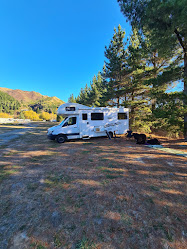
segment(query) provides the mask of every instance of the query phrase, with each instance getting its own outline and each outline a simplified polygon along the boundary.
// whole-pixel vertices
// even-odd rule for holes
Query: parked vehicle
[[[65,118],[59,125],[49,128],[47,134],[49,139],[55,140],[60,143],[63,143],[68,140],[73,139],[89,139],[93,137],[99,137],[108,135],[109,137],[113,137],[114,134],[118,135],[126,133],[129,128],[129,110],[126,108],[119,107],[121,108],[97,107],[88,107],[80,104],[74,103],[65,103],[58,108],[57,113],[59,115],[63,115]]]

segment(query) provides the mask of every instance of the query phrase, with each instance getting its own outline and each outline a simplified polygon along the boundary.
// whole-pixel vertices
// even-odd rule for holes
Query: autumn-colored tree
[[[51,115],[47,112],[42,112],[39,116],[40,119],[48,121],[51,119]]]
[[[40,120],[39,115],[35,112],[31,110],[29,111],[24,111],[23,113],[26,119],[29,119],[33,121],[39,121]]]

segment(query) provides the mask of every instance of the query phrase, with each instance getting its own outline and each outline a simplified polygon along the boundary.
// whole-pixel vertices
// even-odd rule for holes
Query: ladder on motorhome
[[[106,131],[107,136],[111,141],[111,137],[108,131]]]
[[[105,133],[106,132],[108,138],[111,140],[112,136],[111,138],[110,131],[109,133],[106,129]],[[115,131],[113,133],[113,138],[117,138]]]

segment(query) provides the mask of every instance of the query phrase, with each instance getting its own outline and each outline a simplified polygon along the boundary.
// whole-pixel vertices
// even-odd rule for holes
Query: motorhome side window
[[[127,113],[118,113],[118,119],[121,120],[127,119]]]
[[[87,114],[82,114],[82,120],[87,120]]]
[[[104,114],[102,113],[91,113],[91,120],[104,120]]]
[[[75,107],[66,107],[66,111],[75,111]]]

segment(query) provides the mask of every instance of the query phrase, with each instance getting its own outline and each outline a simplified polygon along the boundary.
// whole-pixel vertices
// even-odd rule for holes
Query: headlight
[[[53,132],[48,130],[47,133],[47,135],[49,135]]]

